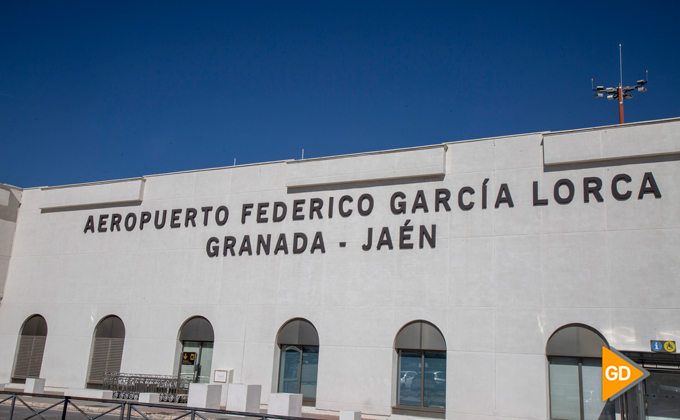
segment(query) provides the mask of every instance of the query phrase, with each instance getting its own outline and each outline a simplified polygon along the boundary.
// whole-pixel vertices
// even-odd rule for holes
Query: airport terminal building
[[[680,359],[674,348],[680,337],[680,118],[606,127],[499,137],[361,154],[217,168],[85,184],[24,189],[0,184],[0,383],[19,383],[38,376],[51,388],[101,388],[104,372],[179,375],[196,382],[215,382],[216,372],[233,370],[233,383],[261,384],[263,408],[272,392],[303,393],[306,412],[335,415],[341,410],[356,410],[371,418],[391,418],[613,420],[680,419]],[[652,372],[649,379],[611,404],[601,402],[601,347],[617,349]],[[193,365],[180,360],[193,353]]]

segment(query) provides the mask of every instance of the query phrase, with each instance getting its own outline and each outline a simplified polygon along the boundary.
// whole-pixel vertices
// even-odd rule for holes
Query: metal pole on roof
[[[622,89],[623,86],[622,81],[622,57],[621,44],[619,44],[620,60],[620,83],[618,87],[618,91],[619,111],[619,124],[623,124],[624,122],[623,98]]]
[[[620,82],[617,88],[611,87],[606,88],[603,86],[598,86],[596,87],[592,86],[593,78],[591,78],[591,88],[595,93],[594,98],[601,98],[606,96],[607,100],[612,100],[617,99],[619,104],[619,124],[624,124],[624,116],[623,99],[632,99],[633,97],[631,91],[636,90],[642,93],[648,91],[644,86],[648,81],[648,73],[646,69],[646,80],[638,80],[636,86],[623,86],[622,80],[622,45],[619,43],[620,73]]]

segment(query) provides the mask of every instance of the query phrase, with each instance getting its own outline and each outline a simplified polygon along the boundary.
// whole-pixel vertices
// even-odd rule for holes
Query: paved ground
[[[21,396],[21,398],[34,410],[38,412],[40,416],[36,415],[34,411],[28,408],[17,399],[12,420],[61,420],[63,411],[62,398],[46,398]],[[73,401],[87,416],[70,405],[67,413],[66,420],[85,420],[99,416],[98,420],[120,420],[120,403],[106,403],[91,401]],[[149,407],[133,406],[152,420],[173,420],[188,412],[184,404],[165,404],[175,406],[171,408],[163,407]],[[207,419],[222,420],[255,420],[259,417],[251,417],[205,413],[199,413]],[[10,401],[5,401],[0,407],[0,420],[9,420],[10,410]],[[338,416],[311,415],[303,414],[303,417],[325,420],[337,420]],[[144,418],[132,409],[131,416],[138,420]],[[0,395],[0,402],[10,395]],[[60,404],[44,412],[47,408],[60,402]],[[114,408],[117,408],[109,414],[102,414]],[[192,420],[189,415],[180,420]],[[197,416],[194,420],[202,420]],[[125,411],[124,418],[128,417]]]
[[[30,418],[33,420],[41,420],[41,417],[35,416],[31,410],[22,405],[15,407],[12,420],[24,420]],[[61,420],[62,416],[62,406],[52,409],[40,414],[44,420]],[[10,406],[5,404],[0,405],[0,420],[9,420],[10,410]],[[68,420],[86,420],[86,417],[79,412],[75,411],[68,411],[66,418]],[[114,415],[105,415],[99,418],[102,420],[120,420],[119,412]],[[44,408],[32,407],[40,413]],[[91,417],[95,417],[99,413],[88,413]]]
[[[61,420],[63,412],[63,404],[60,399],[21,397],[31,408],[27,407],[18,400],[15,404],[12,420],[42,420]],[[87,420],[87,416],[104,420],[120,420],[121,409],[119,404],[114,403],[110,404],[90,401],[73,401],[82,412],[78,410],[70,404],[66,416],[66,420]],[[147,407],[133,406],[138,410],[143,413],[151,419],[166,420],[174,419],[187,413],[186,406],[179,406],[175,409],[159,407]],[[215,414],[199,413],[209,419],[215,419],[244,420],[249,418],[240,416],[230,416]],[[11,406],[8,401],[0,405],[0,420],[9,420]],[[137,412],[131,409],[131,416],[139,420],[143,417]],[[190,420],[191,416],[185,416],[182,420]],[[57,403],[61,403],[53,408],[47,409]],[[124,413],[124,418],[127,417],[127,407]],[[113,409],[109,414],[103,414]],[[248,417],[253,420],[258,417]],[[39,416],[34,413],[39,412]],[[200,420],[200,416],[195,419]]]

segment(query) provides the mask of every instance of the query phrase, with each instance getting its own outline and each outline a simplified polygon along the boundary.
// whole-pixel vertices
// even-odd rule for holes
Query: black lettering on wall
[[[418,190],[412,207],[412,213],[415,213],[417,209],[421,209],[425,212],[423,213],[428,213],[428,208],[424,192],[423,190]]]
[[[378,241],[377,243],[376,250],[380,250],[381,247],[386,245],[391,251],[393,248],[393,244],[391,238],[390,232],[388,227],[383,227]]]
[[[557,203],[562,205],[569,204],[573,200],[574,194],[574,185],[571,180],[567,179],[559,179],[554,186],[554,198]],[[567,197],[562,197],[560,193],[561,186],[566,186],[568,190],[568,194]]]
[[[447,212],[451,211],[451,208],[449,204],[449,200],[451,196],[451,194],[449,190],[445,188],[440,189],[435,189],[435,212],[439,212],[440,205],[442,205]]]
[[[590,194],[594,196],[597,202],[603,202],[604,200],[600,192],[603,184],[601,179],[598,177],[585,177],[583,180],[584,203],[589,203]]]
[[[475,192],[473,188],[468,186],[467,186],[460,189],[458,195],[458,204],[460,209],[466,211],[471,210],[474,206],[474,202],[470,201],[469,203],[465,203],[464,200],[464,194],[466,194],[473,195]]]
[[[482,209],[486,209],[487,207],[487,195],[488,189],[487,184],[490,178],[486,178],[483,182],[482,187]]]
[[[372,243],[372,233],[373,229],[372,228],[368,228],[368,235],[366,244],[363,244],[362,246],[362,250],[367,251],[371,249]]]
[[[352,209],[345,210],[344,205],[345,202],[349,202],[349,203],[353,202],[353,198],[349,195],[345,195],[340,198],[339,203],[339,214],[344,218],[349,217],[352,213]]]
[[[533,206],[544,206],[548,205],[548,200],[546,199],[539,199],[538,196],[538,192],[539,188],[538,181],[534,181],[533,184]]]
[[[171,212],[170,227],[173,228],[177,228],[181,227],[181,223],[179,222],[180,216],[182,210],[180,209],[172,209]]]
[[[228,208],[225,206],[219,206],[216,211],[215,214],[215,219],[216,223],[218,226],[222,226],[226,224],[228,220],[229,214]]]
[[[312,253],[313,254],[316,249],[320,250],[322,254],[325,253],[325,245],[323,239],[322,232],[319,231],[315,233],[315,234],[311,248],[310,253]]]
[[[95,232],[94,218],[93,215],[90,215],[87,220],[86,223],[83,233],[87,233],[88,230],[92,232],[92,233],[96,233]]]
[[[264,249],[265,255],[270,255],[271,234],[267,234],[266,238],[266,242],[265,240],[263,236],[264,235],[258,235],[257,244],[257,249],[256,254],[260,256],[261,250],[262,249]]]
[[[395,215],[402,214],[406,214],[406,203],[404,200],[406,196],[403,192],[397,191],[392,196],[390,202],[390,206],[391,212]],[[397,198],[401,199],[397,204],[396,200]]]
[[[329,197],[328,213],[328,217],[329,219],[333,217],[333,209],[334,197]]]
[[[269,207],[269,203],[267,202],[262,202],[264,203],[259,203],[258,202],[256,219],[257,223],[264,223],[268,222],[268,217],[266,217],[267,208]]]
[[[131,231],[135,228],[137,219],[137,217],[135,213],[128,213],[125,218],[124,223],[125,228],[127,231]]]
[[[400,225],[399,244],[399,249],[413,249],[414,245],[411,243],[407,243],[411,238],[410,232],[414,231],[414,226],[409,226],[410,220],[411,219],[407,219],[402,227]]]
[[[630,183],[632,180],[630,176],[626,174],[618,174],[612,178],[611,189],[612,194],[616,200],[620,201],[624,201],[630,198],[631,194],[631,191],[627,191],[622,194],[618,189],[618,182],[623,181],[626,183]]]
[[[195,219],[197,215],[197,210],[194,208],[188,208],[186,209],[185,220],[185,227],[188,227],[190,222],[192,226],[192,227],[196,227],[196,224]]]
[[[114,213],[113,215],[112,213],[111,223],[109,231],[113,232],[115,227],[116,232],[117,231],[121,231],[120,224],[122,220],[122,216],[120,214]]]
[[[319,198],[311,198],[310,201],[309,219],[311,220],[314,219],[314,214],[316,214],[318,218],[318,219],[322,219],[323,217],[321,213],[321,210],[323,206],[323,200]]]
[[[217,257],[219,254],[219,242],[218,238],[214,237],[212,237],[208,239],[206,246],[206,250],[208,257]]]
[[[644,195],[649,193],[653,194],[656,199],[662,198],[660,191],[652,173],[648,172],[644,174],[638,197],[639,200],[643,199]],[[649,184],[649,186],[646,185]]]
[[[236,241],[235,237],[231,236],[225,236],[224,241],[223,256],[227,257],[227,254],[228,250],[231,255],[231,256],[235,256],[234,245],[235,247]]]
[[[242,205],[242,214],[241,223],[245,225],[246,217],[248,216],[252,214],[252,213],[250,209],[254,208],[252,203],[246,203]]]
[[[436,225],[431,225],[431,233],[429,233],[424,225],[420,225],[420,235],[419,248],[422,249],[424,248],[424,241],[428,241],[427,242],[431,249],[436,247]]]
[[[279,251],[283,251],[285,253],[283,254],[288,254],[288,249],[286,237],[284,233],[281,233],[278,239],[275,247],[274,254],[277,255]]]
[[[106,232],[107,230],[106,226],[106,222],[109,216],[108,214],[102,214],[104,215],[100,215],[99,219],[98,228],[98,232]]]
[[[305,250],[307,246],[307,236],[303,233],[299,232],[295,232],[293,238],[293,254],[299,254],[305,251]]]
[[[292,219],[295,220],[304,220],[303,209],[304,204],[306,200],[304,199],[300,199],[298,200],[294,200],[293,203],[293,208]]]
[[[160,229],[164,227],[166,221],[167,211],[168,210],[163,210],[162,213],[162,219],[159,223],[159,216],[160,212],[157,210],[155,213],[154,222],[154,226],[158,229]]]
[[[278,201],[274,203],[273,208],[273,213],[272,218],[273,222],[279,222],[283,221],[287,213],[287,205],[283,202],[278,202]],[[280,209],[280,214],[279,212]]]
[[[209,214],[213,209],[213,207],[212,206],[208,206],[206,207],[202,207],[201,210],[204,214],[203,225],[207,227]]]
[[[246,252],[252,256],[252,249],[249,235],[245,235],[242,240],[242,242],[238,253],[240,257],[244,252]]]
[[[358,212],[361,216],[365,216],[370,215],[373,209],[374,205],[374,201],[372,195],[368,194],[363,194],[358,198],[357,208]],[[364,209],[364,203],[367,202],[368,206]]]
[[[499,208],[502,203],[506,203],[511,209],[514,205],[510,192],[509,188],[507,184],[503,183],[500,186],[499,190],[495,204],[495,208]]]
[[[141,213],[140,222],[140,230],[143,230],[144,225],[149,222],[151,221],[151,217],[152,217],[150,212],[145,211]]]

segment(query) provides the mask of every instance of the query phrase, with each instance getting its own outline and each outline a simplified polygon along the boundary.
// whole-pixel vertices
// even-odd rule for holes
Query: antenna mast
[[[635,86],[623,86],[622,69],[622,45],[619,43],[620,75],[620,82],[617,88],[609,87],[605,88],[602,86],[593,87],[593,78],[591,78],[591,89],[596,92],[594,96],[596,98],[601,98],[605,96],[609,100],[618,99],[619,105],[619,123],[624,124],[623,99],[632,99],[633,97],[631,91],[636,90],[642,93],[648,91],[644,86],[648,81],[648,70],[646,70],[646,80],[638,80]]]
[[[620,82],[619,86],[621,87],[623,86],[622,79],[622,48],[621,44],[619,44],[620,62]]]
[[[619,124],[623,124],[624,122],[623,98],[622,89],[623,84],[622,81],[622,59],[621,44],[619,44],[620,60],[620,83],[617,90],[618,95],[619,107]]]

